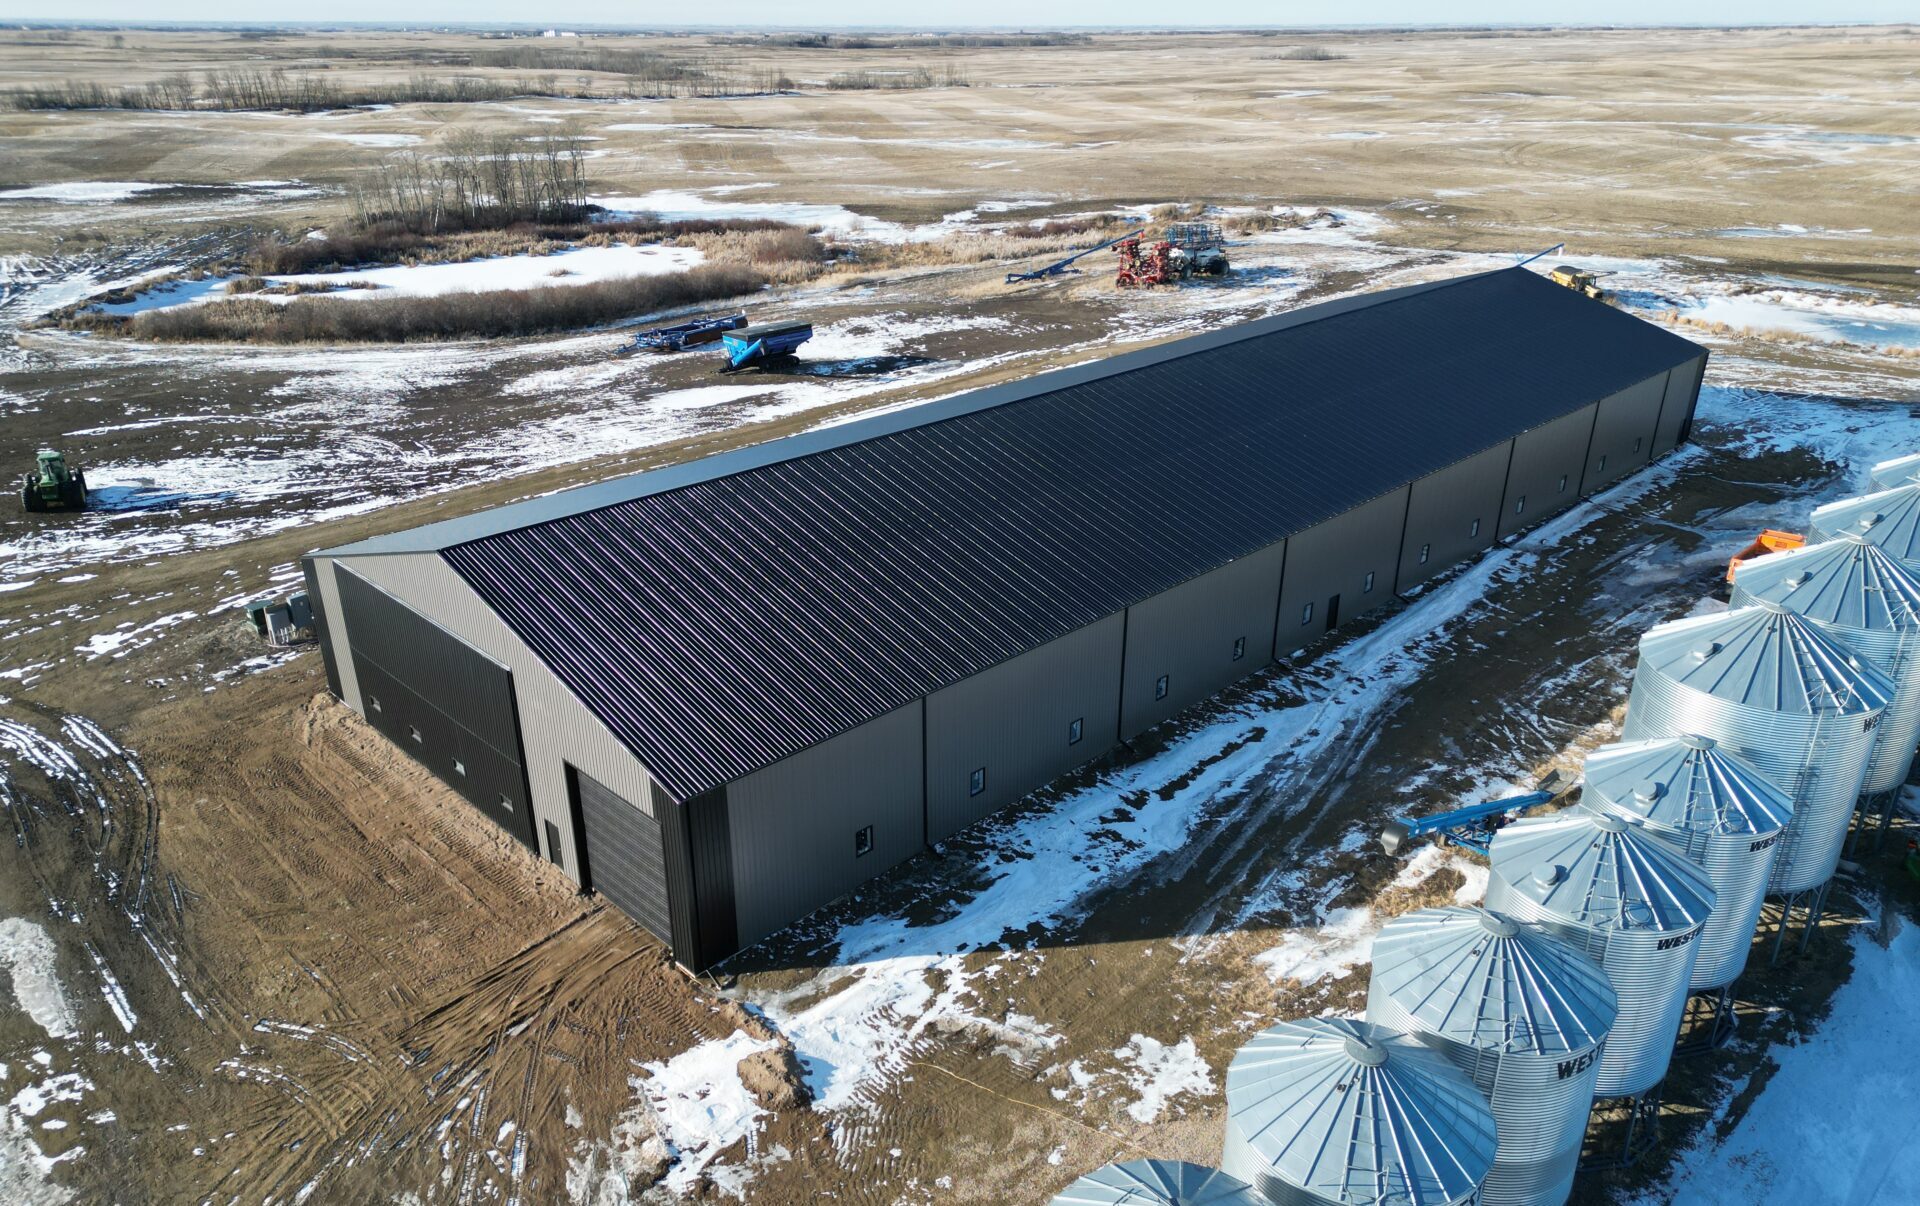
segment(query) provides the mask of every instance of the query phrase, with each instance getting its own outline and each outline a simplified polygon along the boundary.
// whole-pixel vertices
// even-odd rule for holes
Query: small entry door
[[[1335,594],[1327,601],[1325,629],[1330,632],[1336,627],[1339,621],[1340,594]]]

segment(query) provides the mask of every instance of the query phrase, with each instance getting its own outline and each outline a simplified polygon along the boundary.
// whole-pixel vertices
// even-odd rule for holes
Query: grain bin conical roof
[[[1445,1056],[1396,1031],[1351,1019],[1321,1018],[1277,1024],[1253,1038],[1235,1057],[1227,1071],[1227,1171],[1243,1177],[1276,1202],[1455,1204],[1471,1198],[1491,1167],[1497,1146],[1494,1120],[1485,1098]]]
[[[1751,835],[1774,833],[1791,822],[1793,807],[1790,796],[1748,764],[1730,754],[1709,737],[1683,736],[1604,745],[1589,755],[1584,767],[1585,790],[1589,795],[1643,817],[1658,831]]]
[[[1862,715],[1884,708],[1894,695],[1893,683],[1804,618],[1774,603],[1674,621],[1651,629],[1641,638],[1636,676],[1656,672],[1673,683],[1736,705],[1789,715],[1808,716],[1823,713]]]
[[[1679,932],[1694,929],[1710,916],[1716,896],[1706,872],[1644,827],[1580,805],[1549,816],[1519,819],[1500,830],[1489,849],[1493,872],[1517,892],[1554,917],[1592,930]]]
[[[1823,542],[1848,533],[1857,533],[1901,562],[1920,563],[1920,483],[1900,486],[1816,508],[1811,515],[1811,537],[1816,542]]]
[[[1872,466],[1870,473],[1872,483],[1879,489],[1889,489],[1908,484],[1920,473],[1920,452],[1881,461]]]
[[[1379,933],[1372,946],[1372,979],[1422,1031],[1482,1050],[1550,1056],[1583,1050],[1604,1040],[1617,1014],[1617,994],[1601,969],[1578,951],[1541,930],[1529,928],[1483,909],[1458,906],[1423,910],[1396,918]]]
[[[1051,1200],[1051,1206],[1271,1206],[1247,1184],[1215,1169],[1184,1162],[1157,1160],[1144,1160],[1109,1165],[1080,1177]]]
[[[1844,532],[1825,542],[1775,554],[1743,564],[1736,573],[1735,595],[1778,603],[1809,619],[1845,628],[1902,633],[1920,628],[1920,575],[1858,532]]]

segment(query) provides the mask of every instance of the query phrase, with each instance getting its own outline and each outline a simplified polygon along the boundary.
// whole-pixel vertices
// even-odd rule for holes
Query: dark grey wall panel
[[[1120,737],[1129,739],[1266,665],[1272,658],[1272,620],[1285,550],[1284,544],[1257,551],[1227,566],[1132,606],[1126,617],[1124,672],[1121,691]],[[1160,678],[1166,677],[1166,696],[1158,698]],[[1246,642],[1238,658],[1234,653],[1236,641]]]
[[[1691,424],[1707,358],[1703,355],[1673,369],[1669,374],[1654,446],[1654,456],[1660,456],[1678,447]]]
[[[456,723],[519,763],[517,723],[512,706],[511,677],[507,667],[350,570],[337,574],[343,624],[355,655],[372,661],[428,699]]]
[[[1502,537],[1527,528],[1579,500],[1580,485],[1598,405],[1593,404],[1521,435],[1516,439],[1502,504],[1498,536]]]
[[[355,650],[351,654],[352,668],[366,707],[365,718],[398,748],[423,765],[513,837],[537,851],[522,767],[463,729],[428,699]]]
[[[727,786],[727,796],[738,945],[747,946],[835,899],[924,848],[922,705],[917,701]],[[871,825],[873,846],[865,855],[856,854],[856,832]]]
[[[322,589],[321,570],[314,557],[304,557],[301,562],[305,585],[312,609],[315,633],[320,647],[326,679],[330,693],[337,698],[345,699],[334,639],[328,625],[327,612],[328,600],[334,594]],[[331,566],[329,561],[329,578]]]
[[[1583,489],[1584,496],[1597,493],[1623,476],[1645,465],[1652,459],[1657,438],[1656,431],[1669,374],[1662,372],[1601,400],[1587,457]]]
[[[1414,482],[1410,495],[1395,590],[1403,593],[1457,563],[1483,552],[1494,543],[1512,448],[1509,441]]]
[[[1328,631],[1331,618],[1343,623],[1393,599],[1410,489],[1402,487],[1289,539],[1276,621],[1276,651],[1284,655],[1304,646]]]
[[[1123,622],[1118,614],[931,695],[926,699],[927,793],[927,841],[936,842],[1099,755],[1117,743]],[[972,795],[970,777],[977,768],[985,771],[981,793]],[[1079,741],[1069,743],[1071,724],[1081,721]]]
[[[672,942],[664,847],[660,825],[648,814],[576,768],[571,775],[584,831],[583,842],[588,886],[664,942]]]

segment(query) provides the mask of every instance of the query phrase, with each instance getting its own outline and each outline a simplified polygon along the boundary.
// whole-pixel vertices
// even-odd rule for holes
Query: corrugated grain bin
[[[1581,950],[1604,970],[1618,996],[1618,1013],[1603,1050],[1594,1091],[1600,1097],[1633,1096],[1653,1087],[1664,1078],[1683,1016],[1702,929],[1714,906],[1714,892],[1705,871],[1639,822],[1580,806],[1551,816],[1521,819],[1500,830],[1490,848],[1491,871],[1486,908],[1544,928]]]
[[[1873,751],[1861,790],[1867,794],[1895,790],[1905,782],[1920,738],[1920,575],[1857,534],[1843,534],[1833,539],[1742,566],[1736,574],[1731,599],[1735,607],[1761,602],[1775,602],[1808,619],[1885,674],[1895,685],[1894,696],[1877,726]]]
[[[1809,543],[1820,543],[1848,534],[1857,534],[1914,570],[1920,573],[1920,481],[1822,506],[1813,511],[1810,522]]]
[[[1586,759],[1583,803],[1639,818],[1705,869],[1716,892],[1716,906],[1702,933],[1690,989],[1696,992],[1731,985],[1745,967],[1782,834],[1792,819],[1792,803],[1785,793],[1753,768],[1717,745],[1711,738],[1691,735],[1601,746]]]
[[[1872,466],[1870,475],[1873,485],[1879,489],[1890,489],[1911,483],[1920,472],[1920,452],[1881,461]]]
[[[1795,810],[1775,858],[1768,891],[1782,893],[1805,891],[1825,883],[1834,872],[1868,764],[1879,720],[1895,689],[1887,678],[1801,616],[1769,603],[1663,624],[1643,635],[1623,733],[1629,742],[1691,733],[1710,737],[1787,793]]]
[[[1379,1203],[1416,1203],[1439,1206],[1471,1202],[1494,1161],[1497,1129],[1489,1105],[1474,1086],[1445,1056],[1394,1030],[1348,1019],[1318,1018],[1275,1024],[1238,1051],[1227,1072],[1223,1170],[1251,1184],[1272,1202],[1298,1206],[1355,1206]]]
[[[1268,1202],[1245,1183],[1218,1170],[1184,1162],[1157,1160],[1143,1160],[1107,1165],[1079,1178],[1051,1200],[1051,1206],[1271,1206]]]
[[[1391,921],[1374,940],[1366,1019],[1413,1036],[1445,1054],[1487,1095],[1497,1125],[1498,1149],[1479,1196],[1483,1206],[1558,1206],[1569,1197],[1588,1120],[1604,1042],[1618,1012],[1616,994],[1604,972],[1577,949],[1541,928],[1477,908],[1450,907],[1413,912]]]

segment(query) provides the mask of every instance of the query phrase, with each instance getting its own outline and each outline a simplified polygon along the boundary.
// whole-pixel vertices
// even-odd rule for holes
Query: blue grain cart
[[[744,313],[699,319],[680,324],[643,331],[637,335],[633,346],[635,350],[642,348],[665,352],[678,352],[687,348],[717,341],[727,331],[745,328],[748,324]]]
[[[790,356],[813,335],[811,323],[801,322],[759,324],[723,333],[720,339],[728,362],[721,371],[730,372],[762,365],[769,361]]]

